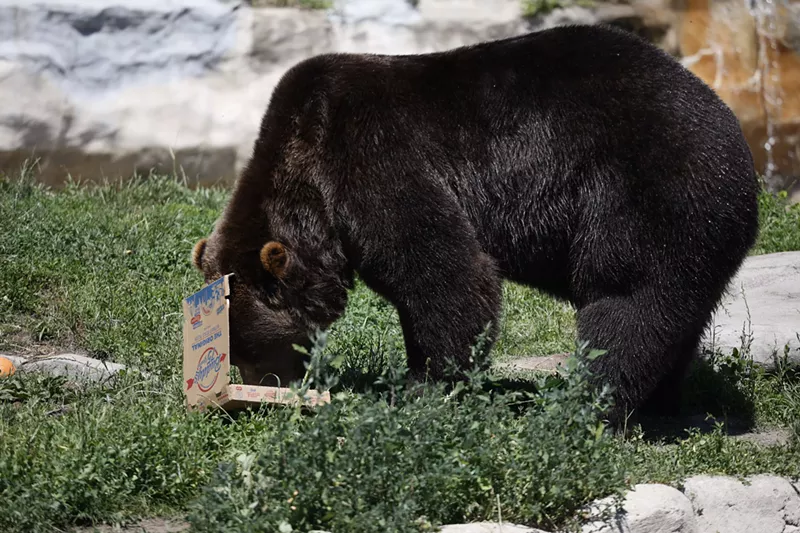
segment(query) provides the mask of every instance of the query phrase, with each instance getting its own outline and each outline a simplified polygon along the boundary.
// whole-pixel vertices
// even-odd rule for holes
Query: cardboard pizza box
[[[219,408],[229,411],[258,405],[262,403],[282,405],[294,405],[300,400],[289,388],[235,384],[230,382],[229,309],[237,303],[231,300],[231,285],[232,275],[225,275],[183,300],[183,312],[184,316],[183,335],[184,342],[183,357],[184,392],[187,408],[191,410],[203,411],[209,408]],[[330,402],[330,392],[320,393],[310,389],[303,402],[304,406],[310,407]]]

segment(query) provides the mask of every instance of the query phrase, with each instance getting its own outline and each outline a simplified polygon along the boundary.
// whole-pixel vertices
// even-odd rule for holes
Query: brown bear
[[[575,304],[579,338],[609,353],[592,364],[596,374],[616,388],[617,413],[649,403],[666,411],[674,407],[678,388],[714,308],[757,237],[759,185],[751,154],[736,117],[712,90],[669,55],[631,33],[602,26],[565,26],[442,52],[417,55],[324,54],[302,61],[287,72],[273,92],[251,157],[210,237],[194,246],[194,262],[208,280],[234,273],[231,341],[232,359],[248,382],[258,382],[269,371],[285,382],[303,376],[303,359],[290,345],[306,343],[311,330],[328,328],[344,311],[354,273],[397,308],[412,376],[442,378],[447,360],[466,365],[477,337],[489,326],[489,341],[496,339],[503,278],[538,288]]]

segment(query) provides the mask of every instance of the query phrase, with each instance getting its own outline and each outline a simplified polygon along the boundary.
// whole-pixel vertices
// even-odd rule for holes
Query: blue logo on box
[[[202,315],[209,316],[215,308],[218,315],[224,310],[225,296],[224,278],[220,278],[199,291],[185,299],[189,307],[192,318],[193,329],[202,324]]]

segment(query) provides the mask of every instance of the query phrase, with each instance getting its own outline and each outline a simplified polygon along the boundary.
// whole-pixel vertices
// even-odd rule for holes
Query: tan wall
[[[750,12],[746,0],[681,0],[676,6],[679,12],[677,29],[680,51],[684,64],[714,88],[739,117],[760,171],[768,172],[770,163],[773,172],[779,176],[800,177],[800,0],[773,0],[772,4],[759,0],[760,4],[767,7],[763,17]],[[790,188],[792,178],[771,180],[773,187]],[[775,141],[770,150],[764,147],[771,136]]]

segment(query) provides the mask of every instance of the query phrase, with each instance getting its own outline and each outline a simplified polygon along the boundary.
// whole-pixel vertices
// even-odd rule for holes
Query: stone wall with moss
[[[741,118],[759,166],[775,188],[788,188],[792,177],[800,175],[797,135],[800,115],[799,13],[795,0],[757,0],[749,7],[739,0],[403,0],[90,0],[66,3],[61,0],[0,0],[0,170],[15,173],[26,159],[37,158],[40,180],[58,186],[68,175],[86,181],[129,176],[134,172],[177,171],[196,183],[232,182],[249,155],[261,116],[277,81],[295,63],[314,54],[337,51],[401,54],[431,52],[562,24],[611,23],[638,33],[678,57],[720,93]]]

